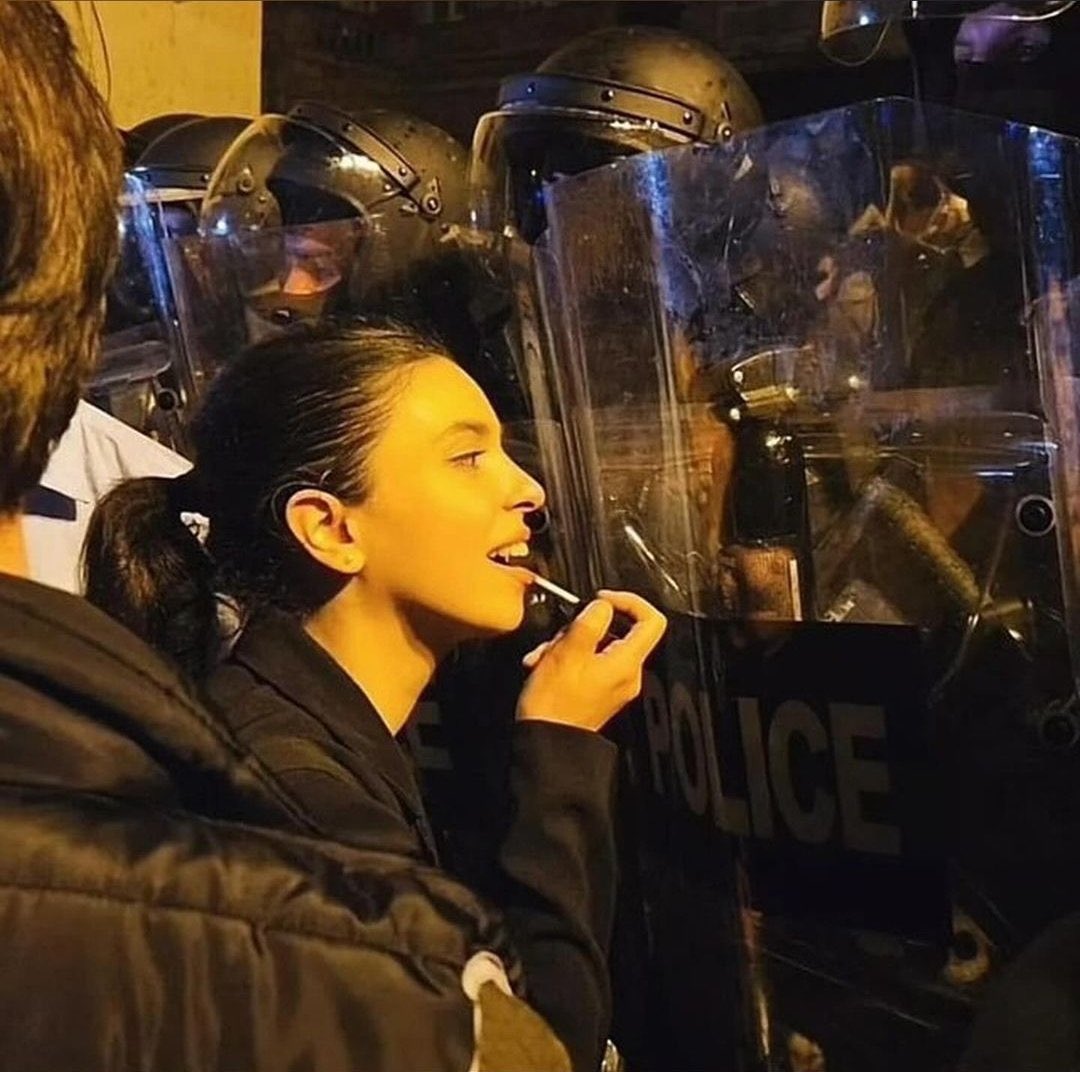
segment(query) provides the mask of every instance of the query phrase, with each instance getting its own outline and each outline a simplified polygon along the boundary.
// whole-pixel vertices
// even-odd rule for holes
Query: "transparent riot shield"
[[[178,320],[165,255],[165,244],[172,238],[194,230],[198,215],[198,192],[186,189],[155,189],[132,172],[126,174],[118,214],[120,260],[108,291],[101,358],[86,389],[90,401],[143,433],[182,453],[186,450],[182,413],[191,393],[188,358]]]
[[[631,158],[547,188],[548,235],[538,257],[559,371],[558,391],[588,518],[592,583],[640,590],[668,610],[670,631],[647,676],[634,756],[645,890],[671,1067],[858,1070],[949,1069],[962,1049],[973,1012],[996,972],[1046,923],[1080,904],[1079,517],[1075,294],[1078,142],[1040,130],[887,99],[765,128],[725,146],[676,149]]]
[[[547,277],[546,248],[530,248],[518,235],[508,232],[500,244],[501,273],[508,291],[508,314],[504,329],[506,347],[514,364],[515,376],[530,404],[530,420],[526,423],[535,429],[539,466],[537,476],[546,487],[546,511],[557,534],[552,546],[547,577],[577,593],[589,594],[591,577],[583,551],[588,547],[586,520],[569,460],[572,454],[572,431],[561,410],[561,370],[554,358],[556,350],[552,334],[556,327],[551,318],[552,304],[544,298]]]

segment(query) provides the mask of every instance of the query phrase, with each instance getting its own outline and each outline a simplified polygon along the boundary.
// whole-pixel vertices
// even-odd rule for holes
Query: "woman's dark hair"
[[[449,356],[436,343],[394,323],[306,327],[244,351],[217,375],[190,426],[197,467],[181,478],[143,478],[120,483],[96,506],[85,542],[83,564],[87,598],[175,660],[188,677],[200,681],[214,665],[226,636],[219,611],[222,600],[234,606],[242,619],[266,605],[302,616],[325,604],[348,579],[319,564],[301,548],[288,529],[284,514],[290,495],[303,487],[316,487],[352,504],[363,500],[369,491],[366,460],[389,415],[402,372],[431,357]],[[203,544],[182,517],[183,512],[206,515],[210,527]]]

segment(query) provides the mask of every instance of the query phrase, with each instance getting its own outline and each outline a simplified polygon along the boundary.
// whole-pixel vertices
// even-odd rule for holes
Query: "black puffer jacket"
[[[524,965],[527,997],[566,1044],[577,1072],[592,1072],[598,1067],[611,1012],[606,956],[612,924],[615,888],[613,813],[617,750],[600,735],[564,725],[526,721],[513,726],[507,774],[506,809],[500,831],[496,865],[482,889],[502,912]],[[259,756],[321,835],[359,847],[410,855],[421,863],[436,863],[434,843],[412,765],[366,696],[336,662],[289,616],[268,612],[252,620],[207,687],[208,700],[243,743]],[[477,695],[476,706],[490,702],[489,696]]]
[[[500,976],[488,950],[512,964],[499,923],[461,885],[411,860],[327,844],[314,837],[269,828],[307,825],[267,774],[187,699],[168,670],[137,639],[79,599],[0,574],[0,1024],[0,1067],[7,1072],[210,1072],[313,1070],[317,1072],[437,1072],[448,1070],[569,1067],[564,1052],[536,1015],[483,978]],[[471,1001],[461,981],[467,965],[474,975]]]

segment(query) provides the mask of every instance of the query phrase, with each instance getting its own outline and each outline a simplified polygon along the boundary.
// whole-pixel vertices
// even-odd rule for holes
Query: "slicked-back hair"
[[[71,419],[86,377],[97,359],[106,285],[115,262],[118,239],[117,201],[121,175],[121,145],[103,101],[79,64],[67,25],[50,3],[0,0],[0,515],[16,512],[22,497],[37,484],[52,448]]]
[[[370,456],[413,369],[430,358],[452,359],[441,345],[397,323],[382,321],[303,324],[234,356],[212,382],[190,427],[197,469],[181,479],[149,477],[119,483],[96,505],[83,546],[86,598],[171,658],[192,681],[203,681],[212,669],[232,627],[218,615],[218,599],[225,600],[242,621],[265,606],[304,618],[339,593],[348,576],[322,566],[302,548],[288,527],[284,509],[294,490],[316,487],[347,503],[362,503],[371,492]],[[184,522],[183,513],[199,513],[210,519],[204,547]]]

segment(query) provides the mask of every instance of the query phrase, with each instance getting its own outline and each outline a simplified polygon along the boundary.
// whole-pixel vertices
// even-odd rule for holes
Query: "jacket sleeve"
[[[103,799],[65,800],[54,796],[42,802],[0,797],[0,918],[8,970],[0,974],[0,1006],[13,1029],[0,1030],[0,1066],[7,1072],[133,1068],[173,1072],[194,1069],[309,1069],[313,1072],[570,1072],[565,1050],[538,1015],[508,993],[505,970],[514,954],[504,943],[501,926],[471,892],[442,873],[384,854],[366,853],[335,845]]]
[[[514,724],[509,775],[510,812],[499,852],[495,896],[505,915],[525,970],[530,1003],[542,1013],[568,1047],[576,1072],[596,1072],[610,1020],[610,994],[606,957],[614,910],[616,873],[613,816],[618,749],[599,734],[548,722],[525,721]]]

